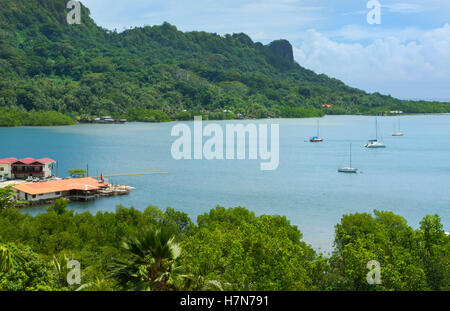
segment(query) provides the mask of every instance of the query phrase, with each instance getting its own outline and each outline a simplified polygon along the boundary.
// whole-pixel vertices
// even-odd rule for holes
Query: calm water
[[[327,140],[321,144],[312,144],[306,141],[316,133],[316,119],[255,121],[267,123],[274,122],[280,124],[280,165],[277,171],[259,171],[259,161],[174,161],[170,152],[173,139],[170,135],[174,123],[158,124],[133,123],[126,125],[81,125],[66,127],[38,128],[29,127],[23,128],[0,129],[1,144],[0,157],[51,157],[59,162],[59,176],[66,177],[68,169],[89,167],[90,175],[167,171],[170,175],[136,176],[110,178],[110,182],[127,184],[137,188],[128,196],[101,199],[94,202],[71,205],[79,211],[113,211],[117,205],[132,206],[142,210],[151,204],[163,208],[169,206],[188,213],[194,221],[197,215],[202,214],[219,205],[227,207],[244,206],[258,214],[278,214],[287,216],[304,234],[304,239],[318,249],[329,251],[332,245],[334,226],[343,214],[357,212],[371,212],[376,209],[392,211],[405,217],[415,229],[424,215],[438,213],[441,217],[446,230],[450,232],[450,115],[401,116],[402,128],[406,137],[391,137],[397,117],[379,117],[380,132],[388,148],[383,150],[368,150],[363,147],[367,139],[374,138],[374,117],[346,116],[328,116],[321,120],[321,136]],[[349,143],[353,143],[353,166],[363,171],[356,175],[337,174],[337,168],[348,164]],[[42,212],[43,207],[25,210],[33,215]]]

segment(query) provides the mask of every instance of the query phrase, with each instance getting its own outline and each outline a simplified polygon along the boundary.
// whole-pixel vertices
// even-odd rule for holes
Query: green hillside
[[[129,29],[120,33],[101,28],[89,17],[89,9],[82,7],[82,21],[80,25],[68,25],[67,18],[66,0],[29,0],[25,1],[1,0],[0,8],[0,125],[27,125],[36,111],[51,110],[70,116],[75,119],[88,119],[94,115],[111,115],[142,121],[166,121],[172,119],[184,120],[200,113],[211,119],[235,118],[239,114],[253,118],[276,117],[303,117],[320,116],[325,113],[346,114],[371,114],[383,111],[402,110],[409,113],[422,112],[450,112],[450,104],[402,101],[378,94],[369,94],[347,86],[339,80],[316,74],[293,61],[291,44],[284,40],[278,40],[266,46],[253,42],[245,33],[222,36],[203,32],[180,32],[176,27],[166,23],[160,26]],[[322,108],[329,103],[333,108]],[[63,115],[53,114],[56,119]],[[21,120],[20,115],[28,115]]]

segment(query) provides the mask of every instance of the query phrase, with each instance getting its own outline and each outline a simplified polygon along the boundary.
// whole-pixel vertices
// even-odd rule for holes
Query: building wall
[[[43,178],[47,178],[52,177],[52,171],[53,167],[52,163],[47,163],[49,164],[45,164],[42,169],[43,173],[41,176],[41,174],[33,173],[33,171],[29,172],[19,172],[15,173],[13,177],[17,179],[25,179],[29,177],[30,175],[36,177]],[[11,170],[12,172],[12,168],[11,166]]]
[[[26,194],[26,193],[18,191],[18,199],[22,201],[27,201],[34,202],[42,200],[50,200],[57,199],[63,196],[61,192],[57,193],[51,193],[40,195],[35,195],[35,197],[33,197],[33,195],[28,194],[28,198]]]
[[[5,177],[12,178],[11,173],[11,165],[9,164],[0,164],[0,177]]]
[[[44,173],[44,177],[46,177],[47,178],[52,176],[52,170],[53,166],[52,163],[48,163],[47,165],[46,163],[43,169]]]

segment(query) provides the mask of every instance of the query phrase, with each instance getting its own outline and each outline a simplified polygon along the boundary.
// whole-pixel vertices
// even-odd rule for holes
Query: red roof
[[[52,159],[48,158],[37,159],[31,158],[26,158],[22,159],[12,158],[13,157],[5,159],[0,159],[0,164],[12,164],[18,162],[20,162],[24,164],[29,164],[36,163],[36,162],[41,164],[56,163],[56,161]]]
[[[35,162],[36,162],[36,160],[32,158],[26,158],[22,159],[19,159],[18,162],[21,162],[25,164],[31,164]]]
[[[51,163],[55,163],[56,161],[52,159],[48,158],[43,158],[36,161],[44,164]]]
[[[17,158],[8,158],[6,159],[0,159],[0,164],[11,164],[20,160],[16,159]]]

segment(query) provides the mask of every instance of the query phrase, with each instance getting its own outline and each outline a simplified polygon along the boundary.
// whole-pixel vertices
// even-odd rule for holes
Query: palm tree
[[[22,256],[15,252],[9,247],[6,245],[0,245],[0,273],[7,273],[9,272],[18,264],[25,261]]]
[[[59,254],[58,257],[54,255],[52,261],[53,266],[57,282],[58,282],[60,288],[67,288],[71,290],[78,291],[82,290],[88,286],[90,284],[69,285],[68,282],[67,277],[70,271],[68,264],[72,259],[66,255],[64,254]]]
[[[185,276],[181,274],[182,268],[177,264],[177,260],[181,255],[181,248],[175,241],[175,236],[170,232],[165,229],[152,229],[145,230],[140,234],[131,238],[126,238],[122,244],[122,249],[128,254],[128,260],[114,260],[112,266],[112,272],[111,277],[115,278],[121,287],[128,289],[135,290],[147,290],[166,291],[179,289]]]
[[[223,284],[220,282],[216,280],[208,280],[201,276],[187,275],[184,279],[184,288],[189,290],[196,291],[223,291],[231,289],[231,284],[227,283]]]

